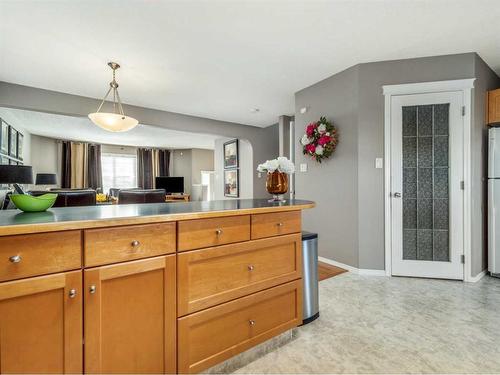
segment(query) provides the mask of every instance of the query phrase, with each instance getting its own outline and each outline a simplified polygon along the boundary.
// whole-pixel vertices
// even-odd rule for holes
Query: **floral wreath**
[[[303,146],[303,154],[311,156],[315,160],[320,163],[324,159],[329,158],[335,150],[338,142],[338,136],[337,131],[334,125],[324,117],[320,117],[319,121],[311,123],[307,125],[305,134],[302,137],[300,141]]]

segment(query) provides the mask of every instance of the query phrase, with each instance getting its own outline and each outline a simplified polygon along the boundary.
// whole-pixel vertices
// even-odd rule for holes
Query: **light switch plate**
[[[301,163],[300,166],[300,172],[307,172],[307,164],[305,163]]]
[[[383,167],[383,158],[376,158],[375,161],[375,168],[380,169],[384,168]]]

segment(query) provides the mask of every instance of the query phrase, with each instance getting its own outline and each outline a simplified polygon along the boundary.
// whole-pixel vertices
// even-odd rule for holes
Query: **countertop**
[[[24,213],[18,210],[6,210],[0,211],[0,236],[6,235],[89,228],[117,225],[138,224],[225,216],[283,211],[299,210],[314,207],[314,202],[305,200],[287,200],[283,202],[270,202],[266,199],[233,199],[215,201],[163,203],[118,205],[105,205],[57,208],[53,208],[41,213]]]

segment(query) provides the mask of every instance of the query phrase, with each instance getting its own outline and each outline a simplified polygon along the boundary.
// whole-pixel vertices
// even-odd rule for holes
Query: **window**
[[[137,160],[136,155],[128,154],[123,154],[103,153],[101,156],[102,171],[103,187],[103,192],[108,193],[110,188],[133,188],[137,187]]]

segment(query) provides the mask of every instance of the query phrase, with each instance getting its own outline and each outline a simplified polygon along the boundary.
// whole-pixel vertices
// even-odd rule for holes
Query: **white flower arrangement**
[[[285,157],[279,157],[276,159],[268,160],[264,163],[258,165],[257,170],[259,172],[263,172],[272,173],[278,171],[282,173],[291,174],[295,173],[295,168],[294,164],[290,160]]]

